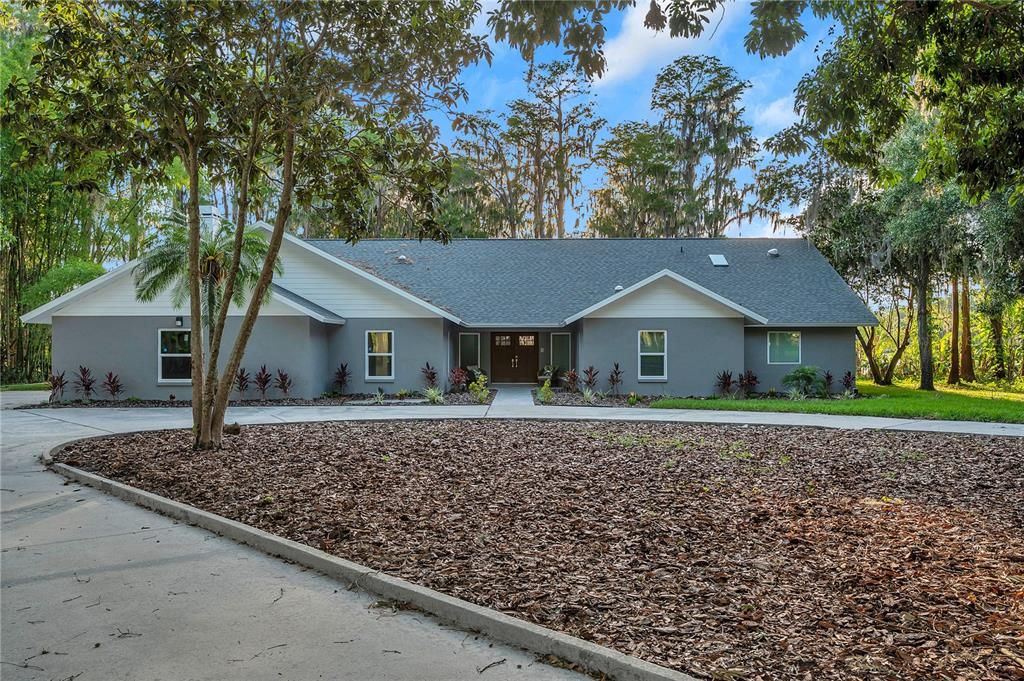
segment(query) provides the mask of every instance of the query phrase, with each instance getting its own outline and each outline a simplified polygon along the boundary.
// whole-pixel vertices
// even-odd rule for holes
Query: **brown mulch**
[[[643,423],[447,421],[301,424],[246,427],[219,452],[193,452],[188,431],[125,435],[71,445],[58,459],[285,536],[427,586],[663,665],[711,679],[1024,679],[1024,440],[1005,438],[901,432]]]
[[[191,399],[171,400],[149,400],[124,398],[119,400],[100,399],[86,400],[77,399],[51,403],[45,402],[14,407],[15,409],[66,408],[143,408],[166,407],[191,407]],[[375,396],[368,393],[355,393],[328,397],[320,397],[312,399],[300,398],[274,398],[266,400],[230,400],[229,405],[233,407],[327,406],[342,406],[352,401],[369,400]],[[497,391],[491,390],[487,402],[481,403],[469,393],[445,393],[445,405],[470,405],[491,404]],[[405,400],[396,394],[388,393],[385,398],[398,402],[383,406],[400,406]],[[418,400],[418,406],[428,405],[420,394],[407,396],[407,400]]]
[[[484,404],[491,404],[493,401],[497,392],[496,390],[491,389],[485,402],[481,402],[472,394],[467,391],[451,392],[445,394],[445,400],[444,404],[448,406],[472,406]]]
[[[662,395],[637,395],[635,404],[630,404],[628,394],[613,395],[609,394],[603,394],[592,402],[585,401],[581,391],[573,392],[566,390],[557,390],[553,392],[551,401],[547,403],[541,402],[538,396],[538,390],[533,390],[534,404],[538,406],[575,406],[598,407],[625,407],[644,408],[649,406],[654,401],[662,398]]]

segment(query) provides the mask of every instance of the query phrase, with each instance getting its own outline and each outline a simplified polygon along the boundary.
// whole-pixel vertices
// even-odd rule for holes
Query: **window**
[[[667,380],[667,367],[666,334],[665,330],[640,330],[638,342],[639,364],[638,376],[640,380]]]
[[[571,368],[571,360],[570,333],[551,333],[551,354],[550,363],[554,366],[559,368],[563,372]]]
[[[393,366],[394,356],[394,332],[389,330],[371,330],[366,332],[367,343],[366,360],[366,380],[394,380]]]
[[[478,367],[480,364],[480,334],[476,333],[459,333],[459,350],[458,367]]]
[[[512,336],[508,335],[494,335],[494,345],[498,347],[511,347],[512,343]]]
[[[801,364],[801,336],[800,332],[783,331],[781,332],[768,332],[768,364]]]
[[[535,345],[536,339],[535,335],[520,335],[518,338],[518,345],[521,347],[531,347]]]
[[[159,329],[158,334],[158,382],[191,383],[191,329]]]

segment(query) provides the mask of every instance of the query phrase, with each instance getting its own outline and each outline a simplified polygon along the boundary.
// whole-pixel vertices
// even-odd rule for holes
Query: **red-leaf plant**
[[[347,363],[341,363],[335,372],[334,377],[334,382],[338,387],[340,393],[343,394],[351,376]]]
[[[288,396],[289,392],[293,385],[293,382],[288,373],[278,369],[277,372],[277,376],[274,382],[275,388],[279,390],[285,398]]]
[[[265,401],[267,391],[270,387],[271,383],[273,377],[267,370],[265,365],[262,365],[254,377],[254,383],[257,391],[260,393],[261,401]]]
[[[234,385],[239,394],[240,399],[244,398],[244,394],[248,390],[250,379],[250,374],[246,371],[244,367],[239,367],[234,378]]]
[[[452,392],[460,392],[465,390],[469,378],[466,370],[460,367],[456,367],[450,370],[449,381]]]
[[[67,380],[64,373],[63,371],[58,374],[54,373],[48,379],[48,383],[51,390],[49,400],[51,403],[63,399],[64,391],[67,385]]]
[[[584,370],[584,383],[586,387],[593,391],[596,388],[599,372],[591,365]]]
[[[96,377],[92,375],[91,370],[84,366],[79,366],[78,370],[75,375],[74,383],[76,387],[76,391],[81,393],[86,400],[90,399],[94,391]]]
[[[623,380],[623,371],[620,367],[618,362],[613,364],[613,368],[610,372],[608,380],[612,393],[618,396],[619,386]]]
[[[121,392],[123,391],[123,386],[119,379],[119,376],[111,371],[108,371],[102,384],[103,388],[110,396],[112,400],[117,401]]]

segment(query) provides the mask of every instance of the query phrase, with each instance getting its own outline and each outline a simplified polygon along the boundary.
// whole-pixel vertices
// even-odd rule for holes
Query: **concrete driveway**
[[[4,680],[39,679],[113,680],[341,679],[584,679],[579,675],[540,663],[531,655],[443,625],[431,617],[394,609],[369,595],[199,529],[183,525],[81,486],[70,485],[38,464],[37,456],[63,441],[107,432],[188,425],[189,410],[101,409],[81,420],[66,410],[0,411],[0,523],[3,527],[0,560],[0,675]],[[245,420],[277,420],[269,414],[253,415]]]

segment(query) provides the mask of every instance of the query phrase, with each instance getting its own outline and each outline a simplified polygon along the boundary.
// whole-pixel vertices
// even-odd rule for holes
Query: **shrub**
[[[856,386],[855,375],[850,371],[846,371],[842,378],[842,384],[845,392],[854,392]]]
[[[550,377],[545,380],[543,385],[538,392],[538,397],[541,403],[546,404],[550,403],[554,399],[554,394],[551,385],[552,382]]]
[[[64,391],[67,385],[67,380],[63,371],[58,374],[55,373],[51,374],[47,381],[50,388],[50,394],[49,401],[54,402],[63,399]]]
[[[569,369],[564,376],[563,382],[567,390],[571,392],[578,392],[579,375],[577,371],[573,369]]]
[[[334,382],[338,387],[339,393],[343,394],[351,376],[347,363],[341,363],[334,373]]]
[[[90,369],[84,366],[79,366],[78,370],[75,375],[74,385],[76,386],[76,392],[80,392],[86,400],[90,399],[95,389],[96,378],[92,374]]]
[[[824,398],[830,396],[833,390],[834,378],[830,370],[825,370],[822,376],[821,382],[822,394]]]
[[[722,394],[727,395],[732,394],[735,388],[736,383],[731,370],[721,370],[716,376],[716,380],[715,384],[717,388]]]
[[[582,394],[582,398],[585,403],[590,404],[594,404],[597,400],[597,395],[592,389],[588,387],[584,387]]]
[[[627,403],[631,406],[635,406],[639,401],[639,396],[635,391],[631,391],[627,397]]]
[[[378,387],[372,398],[373,403],[379,405],[384,405],[386,396],[382,388]]]
[[[471,394],[481,403],[485,403],[489,397],[489,389],[487,388],[488,378],[485,374],[481,372],[475,381],[469,384],[468,388]]]
[[[620,368],[618,362],[614,363],[608,379],[612,394],[618,395],[619,386],[623,380],[623,372]]]
[[[821,380],[818,376],[818,368],[811,366],[801,366],[788,373],[781,381],[790,391],[797,390],[804,396],[817,392],[815,388],[821,384]]]
[[[290,390],[293,386],[293,382],[288,373],[278,369],[276,378],[273,385],[282,393],[284,397],[288,396]]]
[[[399,400],[404,400],[411,396],[412,394],[410,390],[403,388],[397,391],[396,396]]]
[[[266,365],[262,365],[260,369],[253,378],[256,389],[260,394],[260,399],[265,402],[266,399],[266,394],[271,384],[273,376],[266,370]]]
[[[593,391],[596,387],[599,373],[593,366],[588,366],[584,371],[584,385]]]
[[[801,401],[806,399],[806,395],[803,391],[796,387],[792,387],[786,392],[787,399],[795,401]]]
[[[425,383],[428,388],[437,387],[438,375],[436,368],[431,366],[428,361],[421,370]]]
[[[244,367],[239,367],[234,378],[234,385],[239,394],[239,399],[244,398],[244,394],[248,389],[250,380],[250,376]]]
[[[451,368],[449,375],[449,381],[452,392],[460,392],[466,389],[466,387],[468,380],[468,374],[466,370],[460,367]]]
[[[111,371],[106,373],[105,378],[102,384],[103,389],[109,394],[112,400],[117,401],[119,396],[123,390],[123,386],[119,379],[119,376]]]
[[[759,381],[757,376],[752,370],[748,369],[739,377],[739,386],[745,395],[755,392]]]
[[[444,403],[444,393],[439,387],[429,387],[423,392],[429,404],[439,405]]]

